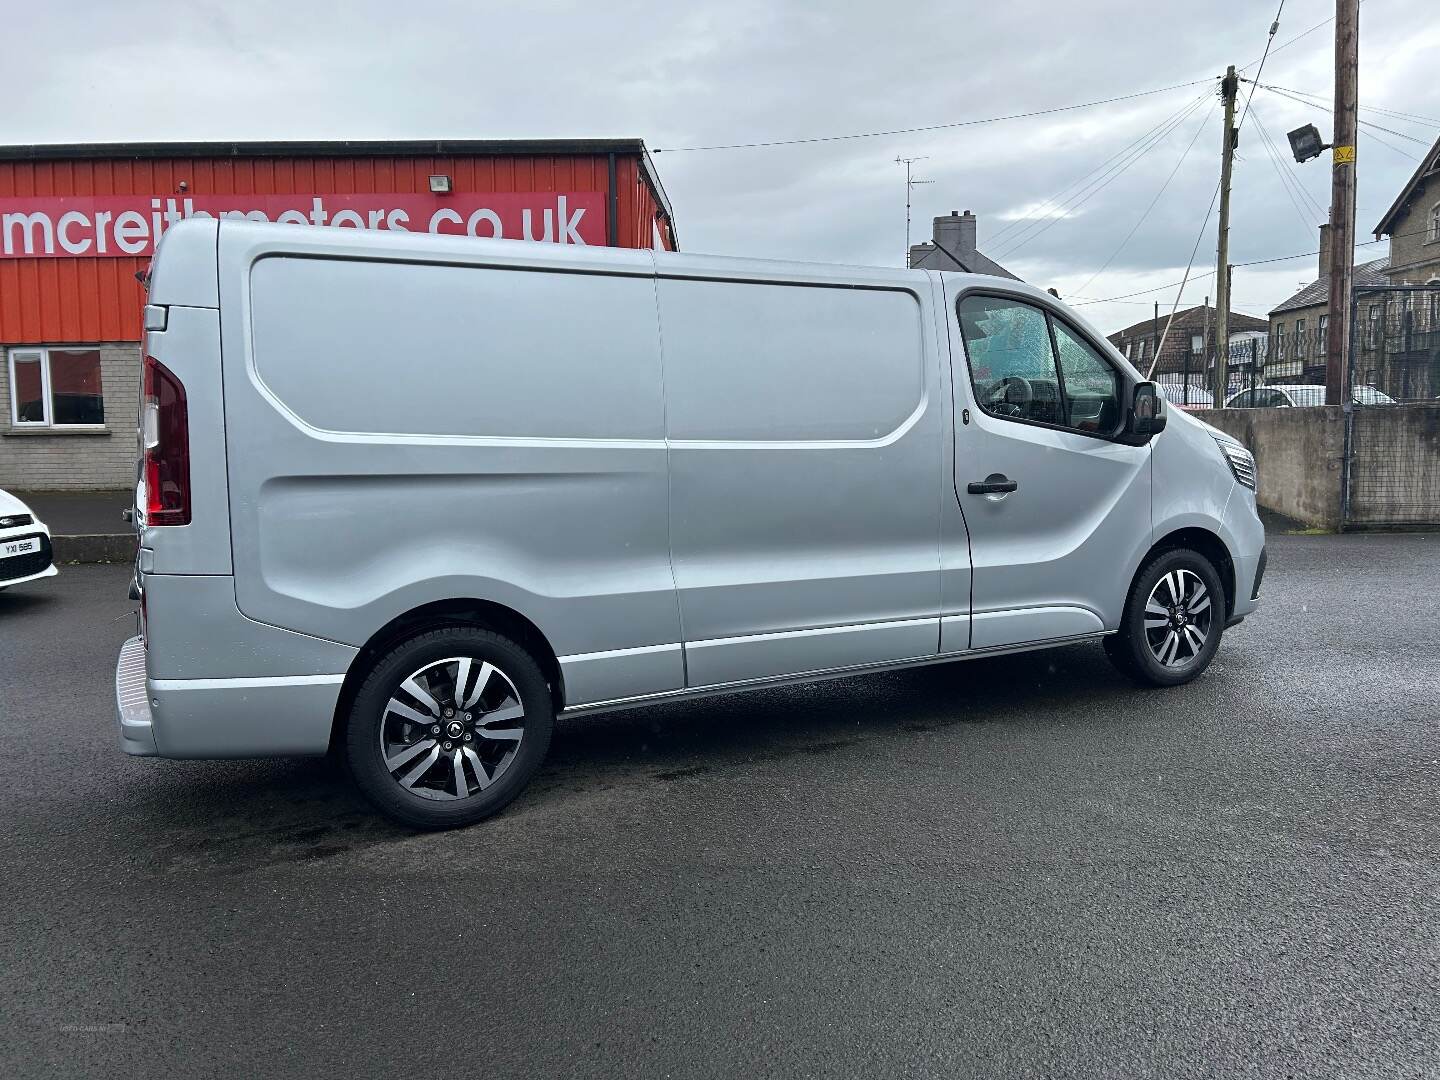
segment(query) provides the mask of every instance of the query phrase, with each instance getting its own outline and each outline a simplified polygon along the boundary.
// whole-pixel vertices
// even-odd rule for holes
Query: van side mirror
[[[1140,382],[1134,386],[1122,441],[1134,445],[1145,445],[1155,435],[1164,430],[1167,420],[1165,403],[1158,386],[1152,382]]]

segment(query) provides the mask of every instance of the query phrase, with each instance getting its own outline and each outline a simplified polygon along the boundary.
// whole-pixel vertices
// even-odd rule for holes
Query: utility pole
[[[1154,366],[1154,361],[1158,359],[1158,351],[1160,338],[1159,323],[1159,303],[1157,299],[1154,304],[1154,312],[1152,324],[1151,350],[1152,360],[1152,370]]]
[[[897,156],[895,160],[895,164],[904,164],[906,173],[906,228],[905,267],[910,268],[912,195],[913,187],[919,184],[928,184],[934,182],[929,180],[917,180],[912,177],[912,167],[914,162],[929,159],[925,156],[904,158]]]
[[[1219,217],[1217,251],[1216,333],[1215,337],[1216,349],[1212,389],[1214,407],[1223,407],[1228,376],[1227,370],[1229,334],[1228,319],[1230,300],[1228,262],[1231,184],[1234,156],[1238,134],[1235,129],[1235,109],[1238,81],[1235,65],[1230,65],[1221,83],[1221,92],[1224,105],[1224,116],[1222,134],[1222,161],[1219,200]]]
[[[1350,337],[1350,314],[1355,236],[1356,150],[1358,83],[1358,0],[1336,0],[1334,126],[1332,153],[1332,197],[1330,210],[1331,258],[1329,284],[1329,316],[1326,349],[1326,404],[1341,405],[1349,402],[1348,344]]]

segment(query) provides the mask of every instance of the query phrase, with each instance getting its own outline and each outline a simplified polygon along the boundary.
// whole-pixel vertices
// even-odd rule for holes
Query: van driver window
[[[1067,426],[1087,433],[1112,434],[1118,429],[1121,417],[1119,384],[1116,372],[1094,349],[1060,321],[1052,319],[1063,385]]]
[[[994,416],[1053,424],[1065,423],[1058,378],[1045,314],[1039,309],[1013,300],[973,295],[960,301],[959,316],[978,405]]]

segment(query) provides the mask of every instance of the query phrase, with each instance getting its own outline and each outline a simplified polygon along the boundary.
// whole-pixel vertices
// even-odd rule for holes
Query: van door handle
[[[1002,474],[995,473],[989,476],[983,481],[969,483],[967,487],[968,493],[978,495],[1007,494],[1018,490],[1018,482],[1007,478]]]

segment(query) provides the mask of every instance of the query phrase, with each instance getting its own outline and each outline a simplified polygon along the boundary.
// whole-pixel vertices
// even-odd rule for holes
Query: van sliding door
[[[929,292],[894,287],[894,276],[835,280],[716,280],[705,260],[690,259],[686,271],[663,271],[658,283],[671,473],[671,548],[685,642],[688,686],[702,686],[935,655],[938,649],[940,499],[943,470],[943,405]]]

